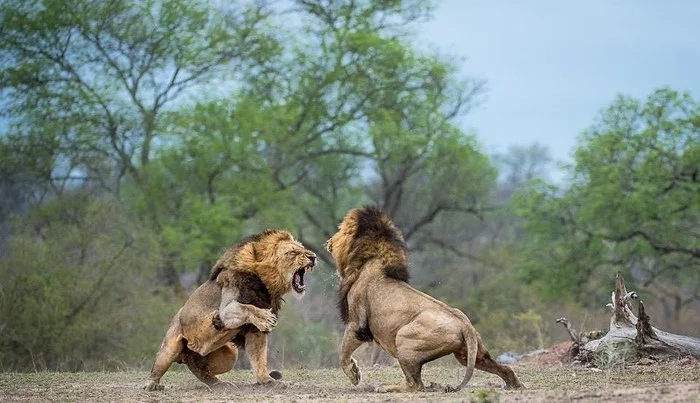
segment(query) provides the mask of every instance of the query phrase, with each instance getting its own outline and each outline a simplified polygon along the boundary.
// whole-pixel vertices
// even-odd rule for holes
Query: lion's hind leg
[[[229,342],[223,346],[204,357],[200,356],[195,360],[201,363],[200,367],[215,375],[219,375],[231,371],[238,357],[238,348],[233,343]]]
[[[505,383],[505,389],[523,389],[524,385],[519,380],[512,369],[508,366],[499,364],[492,359],[489,353],[485,350],[481,344],[480,344],[475,367],[480,370],[494,374],[502,378]],[[463,361],[462,357],[455,355],[462,364],[466,366],[466,360]]]
[[[385,386],[379,390],[390,392],[406,392],[423,391],[425,388],[423,384],[421,375],[422,369],[422,363],[409,360],[402,360],[400,357],[399,362],[401,368],[404,373],[406,379],[406,383]]]
[[[238,350],[231,342],[205,356],[202,356],[194,352],[189,352],[185,361],[190,371],[201,381],[211,388],[228,387],[232,386],[230,383],[219,380],[216,375],[222,374],[231,370],[237,359],[238,355]]]
[[[456,329],[452,328],[449,321],[440,322],[434,311],[424,311],[409,324],[401,328],[396,335],[397,358],[406,378],[406,384],[389,386],[385,390],[394,392],[415,391],[422,391],[426,389],[421,378],[422,365],[458,350],[460,346],[460,341],[458,337],[449,337],[450,334],[457,334]],[[429,389],[436,390],[436,386],[432,383]]]

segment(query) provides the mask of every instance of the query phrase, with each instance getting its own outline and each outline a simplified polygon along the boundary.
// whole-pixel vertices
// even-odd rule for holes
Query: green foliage
[[[583,298],[599,290],[607,292],[607,288],[599,286],[601,281],[610,282],[616,270],[622,270],[647,283],[698,284],[700,269],[699,240],[696,229],[700,222],[700,107],[690,96],[662,88],[650,95],[646,102],[620,96],[602,115],[599,122],[582,135],[575,153],[575,163],[570,168],[572,182],[569,188],[562,190],[550,185],[535,183],[519,195],[517,207],[524,220],[526,235],[525,258],[521,269],[528,280],[538,283],[552,296],[559,297],[568,294]]]
[[[498,403],[500,400],[500,396],[498,392],[494,389],[479,389],[473,393],[473,395],[470,400],[470,402],[475,403]]]
[[[309,316],[309,306],[302,302],[293,307],[287,307],[281,314],[279,324],[276,328],[270,342],[270,351],[275,351],[275,361],[283,368],[295,368],[304,367],[308,368],[329,367],[336,366],[338,353],[337,349],[343,333],[337,329],[329,329],[328,325],[317,319]]]
[[[158,330],[150,322],[158,313],[148,311],[151,304],[158,304],[161,298],[151,295],[157,266],[157,243],[151,232],[141,229],[122,212],[114,200],[104,199],[91,200],[88,194],[78,192],[48,203],[33,212],[29,222],[17,228],[17,232],[9,240],[9,252],[0,263],[1,290],[0,295],[0,348],[3,352],[0,364],[3,369],[26,370],[58,369],[77,370],[107,366],[123,365],[117,357],[135,346],[137,352],[143,348],[132,344],[138,340],[154,343],[158,340],[150,336]],[[133,338],[134,333],[150,334],[145,338]]]

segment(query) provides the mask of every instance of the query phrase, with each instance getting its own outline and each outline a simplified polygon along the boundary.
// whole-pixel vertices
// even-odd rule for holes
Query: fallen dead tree
[[[566,318],[561,318],[556,321],[565,325],[574,342],[571,350],[572,358],[581,362],[592,362],[595,358],[617,352],[630,358],[650,358],[654,360],[661,360],[691,355],[700,360],[700,339],[671,333],[660,330],[651,325],[650,318],[645,311],[643,302],[639,300],[636,292],[627,292],[622,275],[618,271],[615,282],[615,289],[612,294],[612,302],[607,305],[613,311],[608,332],[600,338],[587,337],[587,334],[577,334]],[[632,300],[638,300],[638,316],[632,312]]]

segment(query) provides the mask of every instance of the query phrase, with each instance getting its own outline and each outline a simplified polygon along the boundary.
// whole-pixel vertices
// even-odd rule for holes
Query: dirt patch
[[[310,370],[284,370],[284,384],[272,386],[253,385],[253,377],[250,371],[232,371],[221,378],[234,385],[221,390],[212,391],[198,381],[181,366],[168,372],[163,380],[165,391],[148,392],[141,389],[147,377],[147,373],[138,371],[110,373],[34,373],[28,374],[0,373],[0,401],[13,402],[78,401],[83,402],[158,402],[291,401],[331,402],[339,400],[353,402],[407,401],[483,401],[497,399],[502,402],[594,401],[599,402],[700,402],[700,368],[695,361],[680,362],[646,366],[635,365],[624,369],[612,371],[591,370],[564,364],[550,365],[519,364],[513,367],[527,388],[523,391],[506,391],[501,389],[502,381],[495,376],[478,371],[466,389],[456,393],[383,394],[368,392],[366,386],[402,382],[403,377],[399,368],[389,367],[375,369],[363,368],[363,380],[360,387],[353,387],[340,369]],[[456,385],[464,374],[464,368],[459,366],[438,366],[428,364],[424,371],[424,381]]]

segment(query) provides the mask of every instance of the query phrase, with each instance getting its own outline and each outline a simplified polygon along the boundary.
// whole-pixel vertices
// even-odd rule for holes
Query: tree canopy
[[[574,162],[569,168],[571,182],[565,189],[539,182],[534,184],[520,194],[518,207],[528,234],[523,270],[528,279],[539,282],[556,296],[569,293],[582,297],[597,290],[600,280],[607,281],[618,269],[628,273],[642,284],[678,299],[678,307],[697,298],[700,291],[700,149],[700,105],[688,94],[660,88],[643,101],[621,96],[601,114],[598,122],[582,134],[574,154]]]

